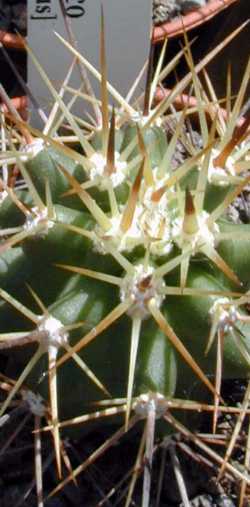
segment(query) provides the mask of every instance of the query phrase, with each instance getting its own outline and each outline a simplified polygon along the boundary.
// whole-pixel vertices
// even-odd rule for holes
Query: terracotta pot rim
[[[154,44],[162,41],[166,38],[172,38],[181,34],[185,31],[187,32],[210,20],[210,19],[223,10],[227,8],[238,0],[211,0],[208,4],[177,19],[172,21],[166,22],[158,26],[154,27],[152,36],[152,40]]]
[[[179,95],[174,99],[174,104],[177,110],[183,110],[187,106],[190,108],[197,108],[197,101],[196,97],[192,96],[183,93]],[[158,87],[154,97],[154,101],[156,105],[162,101],[171,94],[173,90],[168,88]],[[219,106],[220,113],[226,122],[228,118],[228,112],[223,107]],[[239,127],[245,123],[245,117],[240,117],[235,124]],[[209,109],[208,108],[206,112],[212,121],[211,115]],[[214,111],[215,115],[217,110],[215,107]]]
[[[181,110],[187,106],[191,108],[197,108],[197,101],[194,96],[190,96],[184,93],[183,93],[175,98],[174,103],[177,110]],[[12,104],[15,108],[23,117],[23,118],[27,116],[28,100],[27,96],[23,96],[17,97],[11,99]],[[157,104],[163,100],[168,96],[169,96],[172,91],[171,89],[160,87],[158,87],[155,94],[155,104]],[[227,120],[227,111],[223,108],[219,106],[220,112],[222,116],[225,121]],[[8,113],[8,107],[4,103],[0,103],[0,108],[2,112]],[[241,126],[245,120],[244,116],[237,121],[237,126]],[[209,116],[209,110],[208,113]]]
[[[15,97],[11,99],[11,102],[13,106],[19,113],[23,120],[27,120],[28,116],[28,110],[27,112],[28,106],[28,101],[27,96],[23,95],[24,96]],[[4,113],[8,113],[9,112],[9,108],[8,107],[5,103],[1,102],[0,103],[0,111]]]
[[[25,50],[25,48],[24,44],[22,40],[19,36],[9,32],[2,30],[0,30],[0,43],[7,48],[11,49],[20,50]]]

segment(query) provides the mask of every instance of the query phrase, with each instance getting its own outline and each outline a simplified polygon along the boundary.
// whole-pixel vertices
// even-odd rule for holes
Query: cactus
[[[250,224],[235,224],[226,218],[226,209],[249,183],[249,143],[247,139],[248,117],[239,127],[237,123],[250,70],[248,65],[238,96],[226,122],[215,104],[209,100],[203,89],[195,67],[187,40],[184,52],[191,71],[177,86],[178,92],[192,82],[196,94],[201,136],[200,146],[194,145],[184,126],[188,112],[174,113],[175,132],[166,134],[169,106],[175,95],[153,108],[154,89],[168,71],[161,69],[164,47],[151,85],[146,88],[142,111],[119,95],[107,81],[103,18],[101,40],[101,74],[68,43],[59,38],[101,83],[101,126],[78,118],[70,110],[80,92],[72,89],[65,83],[58,94],[28,47],[29,53],[55,100],[55,105],[42,133],[26,124],[11,109],[9,117],[14,127],[7,120],[2,122],[2,146],[7,145],[0,162],[3,168],[0,217],[2,241],[0,245],[1,349],[13,348],[12,356],[17,358],[20,374],[1,407],[0,416],[4,414],[24,382],[50,400],[51,422],[44,430],[52,430],[59,476],[62,476],[60,431],[72,421],[82,423],[92,416],[80,415],[91,402],[110,396],[105,413],[125,412],[125,424],[110,441],[115,441],[141,418],[147,418],[148,431],[145,455],[151,464],[155,419],[163,417],[172,428],[190,436],[192,432],[170,414],[170,408],[213,411],[213,428],[215,432],[218,412],[225,410],[220,393],[222,378],[248,378],[250,361],[250,330],[247,310],[250,257]],[[6,173],[16,164],[24,185],[10,187]],[[174,170],[171,163],[179,142],[185,145],[187,156]],[[187,386],[202,385],[200,401],[187,400]],[[149,505],[150,474],[145,467],[143,505]],[[58,490],[87,466],[83,465],[77,472],[73,472],[59,485]],[[72,91],[72,99],[66,106],[63,100],[64,90]],[[33,355],[25,345],[34,342],[39,344]],[[65,120],[71,130],[70,136],[61,134]],[[92,461],[109,446],[109,442],[94,454]],[[208,393],[214,398],[212,406],[204,402]],[[108,106],[109,92],[118,107]],[[210,126],[204,110],[209,111],[212,121]],[[237,478],[243,478],[230,464]],[[207,76],[213,100],[214,92]],[[99,107],[97,100],[92,98],[95,107]]]

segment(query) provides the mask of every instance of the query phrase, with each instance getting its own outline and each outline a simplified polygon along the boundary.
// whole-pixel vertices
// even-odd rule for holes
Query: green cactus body
[[[142,133],[144,143],[147,148],[152,166],[153,168],[159,166],[164,156],[167,146],[167,140],[164,128],[156,125],[154,126],[146,127]],[[129,158],[130,160],[140,154],[140,150],[136,140],[137,131],[136,124],[131,124],[125,125],[123,142],[121,146],[121,150],[125,149],[129,146],[131,146],[131,151],[129,154]],[[142,117],[142,119],[138,118],[138,124],[143,130],[143,125],[147,119]]]
[[[65,309],[72,297],[76,302],[73,320],[83,320],[97,326],[107,315],[106,301],[111,311],[131,297],[127,311],[121,312],[121,332],[119,318],[116,324],[118,338],[114,338],[112,321],[104,334],[82,349],[81,354],[88,358],[97,377],[101,378],[112,394],[122,396],[126,382],[126,375],[119,381],[119,368],[107,368],[105,358],[124,356],[128,362],[131,332],[131,323],[137,319],[142,327],[138,332],[139,351],[137,367],[133,366],[136,385],[168,395],[174,392],[172,376],[178,377],[178,368],[168,333],[158,329],[148,304],[151,300],[156,302],[156,307],[166,319],[197,363],[210,375],[214,373],[214,353],[205,355],[206,340],[211,326],[210,310],[216,296],[186,296],[169,294],[163,265],[176,261],[176,267],[184,261],[180,257],[190,257],[190,266],[187,287],[215,292],[226,292],[230,287],[235,289],[235,285],[225,279],[225,274],[220,274],[221,284],[208,272],[202,259],[193,263],[192,258],[199,253],[199,243],[207,239],[195,239],[196,232],[189,233],[196,245],[188,254],[189,243],[182,236],[183,197],[183,190],[179,197],[171,186],[165,195],[161,190],[167,180],[164,175],[157,181],[158,165],[168,147],[167,143],[163,146],[163,132],[155,127],[144,138],[145,146],[149,143],[152,184],[147,183],[147,173],[137,181],[143,166],[139,167],[136,178],[131,180],[131,174],[127,175],[130,191],[127,202],[137,192],[137,202],[134,206],[134,216],[129,217],[129,207],[117,200],[117,219],[111,211],[106,212],[108,190],[102,192],[106,194],[106,204],[99,197],[94,198],[84,189],[81,198],[81,185],[74,168],[81,173],[81,167],[74,162],[68,161],[61,155],[59,160],[51,148],[45,148],[31,161],[27,162],[26,167],[42,199],[46,199],[44,181],[49,181],[50,194],[53,204],[53,217],[46,219],[38,214],[30,218],[27,226],[27,236],[22,243],[23,253],[31,263],[37,258],[37,271],[29,277],[33,289],[43,297],[49,291],[44,303],[51,305],[53,298],[57,299],[52,308],[53,315],[65,325],[74,324],[64,317],[67,313]],[[219,251],[243,282],[248,280],[248,266],[249,238],[241,239],[243,255],[237,248],[237,241],[225,239],[219,242]],[[249,365],[230,338],[225,343],[225,372],[234,370],[239,375],[248,375]],[[69,189],[72,181],[79,201],[76,209],[55,204],[61,201],[61,192]],[[218,223],[215,233],[234,232],[248,234],[248,226],[222,223]],[[135,126],[130,128],[126,124],[123,139],[119,144],[129,146],[138,136]],[[80,403],[89,402],[94,395],[86,389]],[[199,222],[191,231],[204,231],[205,222]],[[248,329],[244,326],[245,345],[249,350]],[[162,365],[153,375],[154,365],[158,363]],[[102,349],[105,342],[104,350],[100,353],[102,360],[94,360]],[[78,305],[78,290],[80,302],[86,297],[86,303]],[[65,275],[65,269],[79,274]],[[190,313],[193,319],[193,326],[188,325]],[[101,307],[98,317],[93,309]],[[173,285],[178,288],[178,274]],[[137,157],[140,152],[139,148],[132,156]],[[15,251],[6,249],[6,256]],[[145,256],[147,250],[153,261]],[[178,351],[178,364],[182,360]],[[88,310],[90,304],[94,315]],[[76,403],[72,400],[72,405],[77,409]],[[157,276],[159,269],[164,274]],[[180,307],[182,318],[178,318]],[[160,232],[159,238],[152,237]],[[67,293],[72,294],[67,301]],[[205,213],[204,220],[210,215]],[[64,173],[59,169],[64,166]],[[138,387],[140,395],[142,387]],[[53,290],[48,289],[53,284]]]

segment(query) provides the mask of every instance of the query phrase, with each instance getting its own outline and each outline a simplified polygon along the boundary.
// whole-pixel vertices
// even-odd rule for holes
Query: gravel
[[[203,6],[207,4],[210,0],[154,0],[153,15],[153,22],[157,25],[162,23],[166,21],[169,21],[181,15],[186,14],[190,11],[198,9]]]

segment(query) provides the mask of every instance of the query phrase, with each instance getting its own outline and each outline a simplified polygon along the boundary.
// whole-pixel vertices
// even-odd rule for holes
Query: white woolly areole
[[[54,226],[54,222],[52,220],[48,219],[48,211],[47,207],[44,207],[41,211],[38,207],[34,207],[31,209],[31,213],[27,216],[26,221],[24,224],[24,229],[27,230],[30,236],[35,235],[44,235],[48,233],[48,230]]]
[[[31,158],[35,158],[44,148],[45,147],[45,143],[43,139],[39,138],[35,138],[32,143],[28,144],[21,149],[21,152],[31,155]]]
[[[96,235],[95,248],[99,253],[104,254],[109,253],[109,244],[111,243],[119,252],[126,251],[132,251],[135,247],[144,243],[144,239],[139,225],[140,222],[141,208],[142,207],[138,206],[135,211],[134,219],[130,228],[124,233],[120,228],[122,217],[122,213],[117,216],[110,218],[111,226],[109,230],[105,232],[98,226],[96,226],[95,231]]]
[[[213,304],[209,311],[209,313],[212,319],[218,322],[218,330],[224,333],[226,333],[232,330],[238,318],[238,314],[235,306],[232,305],[224,307],[230,303],[230,301],[228,298],[218,298]]]
[[[157,186],[153,188],[151,187],[146,189],[143,199],[143,211],[141,215],[140,226],[143,231],[144,235],[148,242],[150,250],[153,255],[167,255],[171,250],[173,245],[172,242],[171,225],[167,193],[164,193],[161,197],[159,201],[152,201],[152,194],[157,190]],[[160,182],[158,186],[162,186]]]
[[[23,392],[22,399],[28,404],[29,408],[30,411],[36,416],[37,416],[41,417],[45,415],[46,409],[45,404],[44,406],[44,401],[40,394],[36,394],[29,390]]]
[[[89,159],[93,166],[90,170],[90,179],[92,180],[100,177],[100,181],[98,187],[101,190],[107,190],[111,183],[113,188],[115,188],[121,184],[125,180],[126,174],[127,162],[120,159],[120,153],[115,151],[115,167],[116,171],[109,175],[105,175],[105,170],[107,162],[105,157],[100,153],[96,152]]]
[[[4,190],[0,192],[0,204],[2,204],[4,200],[8,197],[8,192],[5,190]]]
[[[143,320],[147,318],[151,315],[148,309],[148,304],[152,298],[159,309],[165,297],[162,290],[165,288],[165,284],[162,278],[156,279],[153,278],[154,268],[150,266],[146,270],[142,263],[135,266],[133,275],[127,274],[123,279],[120,289],[120,298],[122,302],[132,297],[133,303],[126,313],[133,318],[139,318]]]
[[[55,353],[57,353],[58,349],[65,344],[68,340],[68,334],[65,329],[62,323],[57,319],[50,315],[47,317],[42,316],[39,324],[37,328],[39,332],[46,333],[42,341],[41,345],[44,347],[45,351],[53,349],[55,350]]]
[[[126,251],[131,252],[136,246],[146,246],[152,254],[158,256],[167,255],[171,250],[173,246],[171,239],[171,231],[169,214],[168,209],[168,199],[165,193],[158,202],[153,202],[151,198],[155,188],[147,188],[136,207],[131,225],[126,232],[120,229],[121,220],[125,207],[121,207],[120,215],[110,218],[111,228],[105,232],[97,225],[95,229],[96,237],[95,247],[98,252],[104,254],[108,253],[108,249],[109,241],[120,252]]]
[[[177,245],[181,248],[185,246],[191,247],[192,251],[192,255],[194,255],[201,249],[208,244],[211,247],[216,247],[216,242],[215,237],[219,230],[219,226],[214,222],[211,230],[207,225],[207,220],[209,215],[206,211],[202,211],[198,216],[197,214],[198,229],[196,233],[192,234],[188,234],[183,232],[183,219],[181,218],[174,219],[172,232],[173,238]]]
[[[158,393],[153,393],[143,394],[138,397],[134,403],[133,406],[135,413],[143,418],[147,418],[149,412],[154,412],[156,419],[163,417],[166,412],[167,408],[165,399],[163,395],[157,392]]]
[[[208,169],[208,182],[218,186],[222,186],[222,187],[226,186],[231,185],[230,176],[236,176],[234,165],[235,164],[233,156],[229,156],[226,161],[225,167],[223,168],[219,166],[214,167],[214,160],[218,157],[220,153],[217,149],[213,148],[211,152]]]
[[[133,115],[131,115],[131,120],[138,124],[140,125],[138,126],[144,127],[150,119],[152,117],[149,115],[146,116],[141,114],[141,112],[135,111]],[[150,127],[157,126],[157,127],[161,127],[163,122],[162,118],[158,117],[153,121],[155,122],[151,123],[150,122]]]

